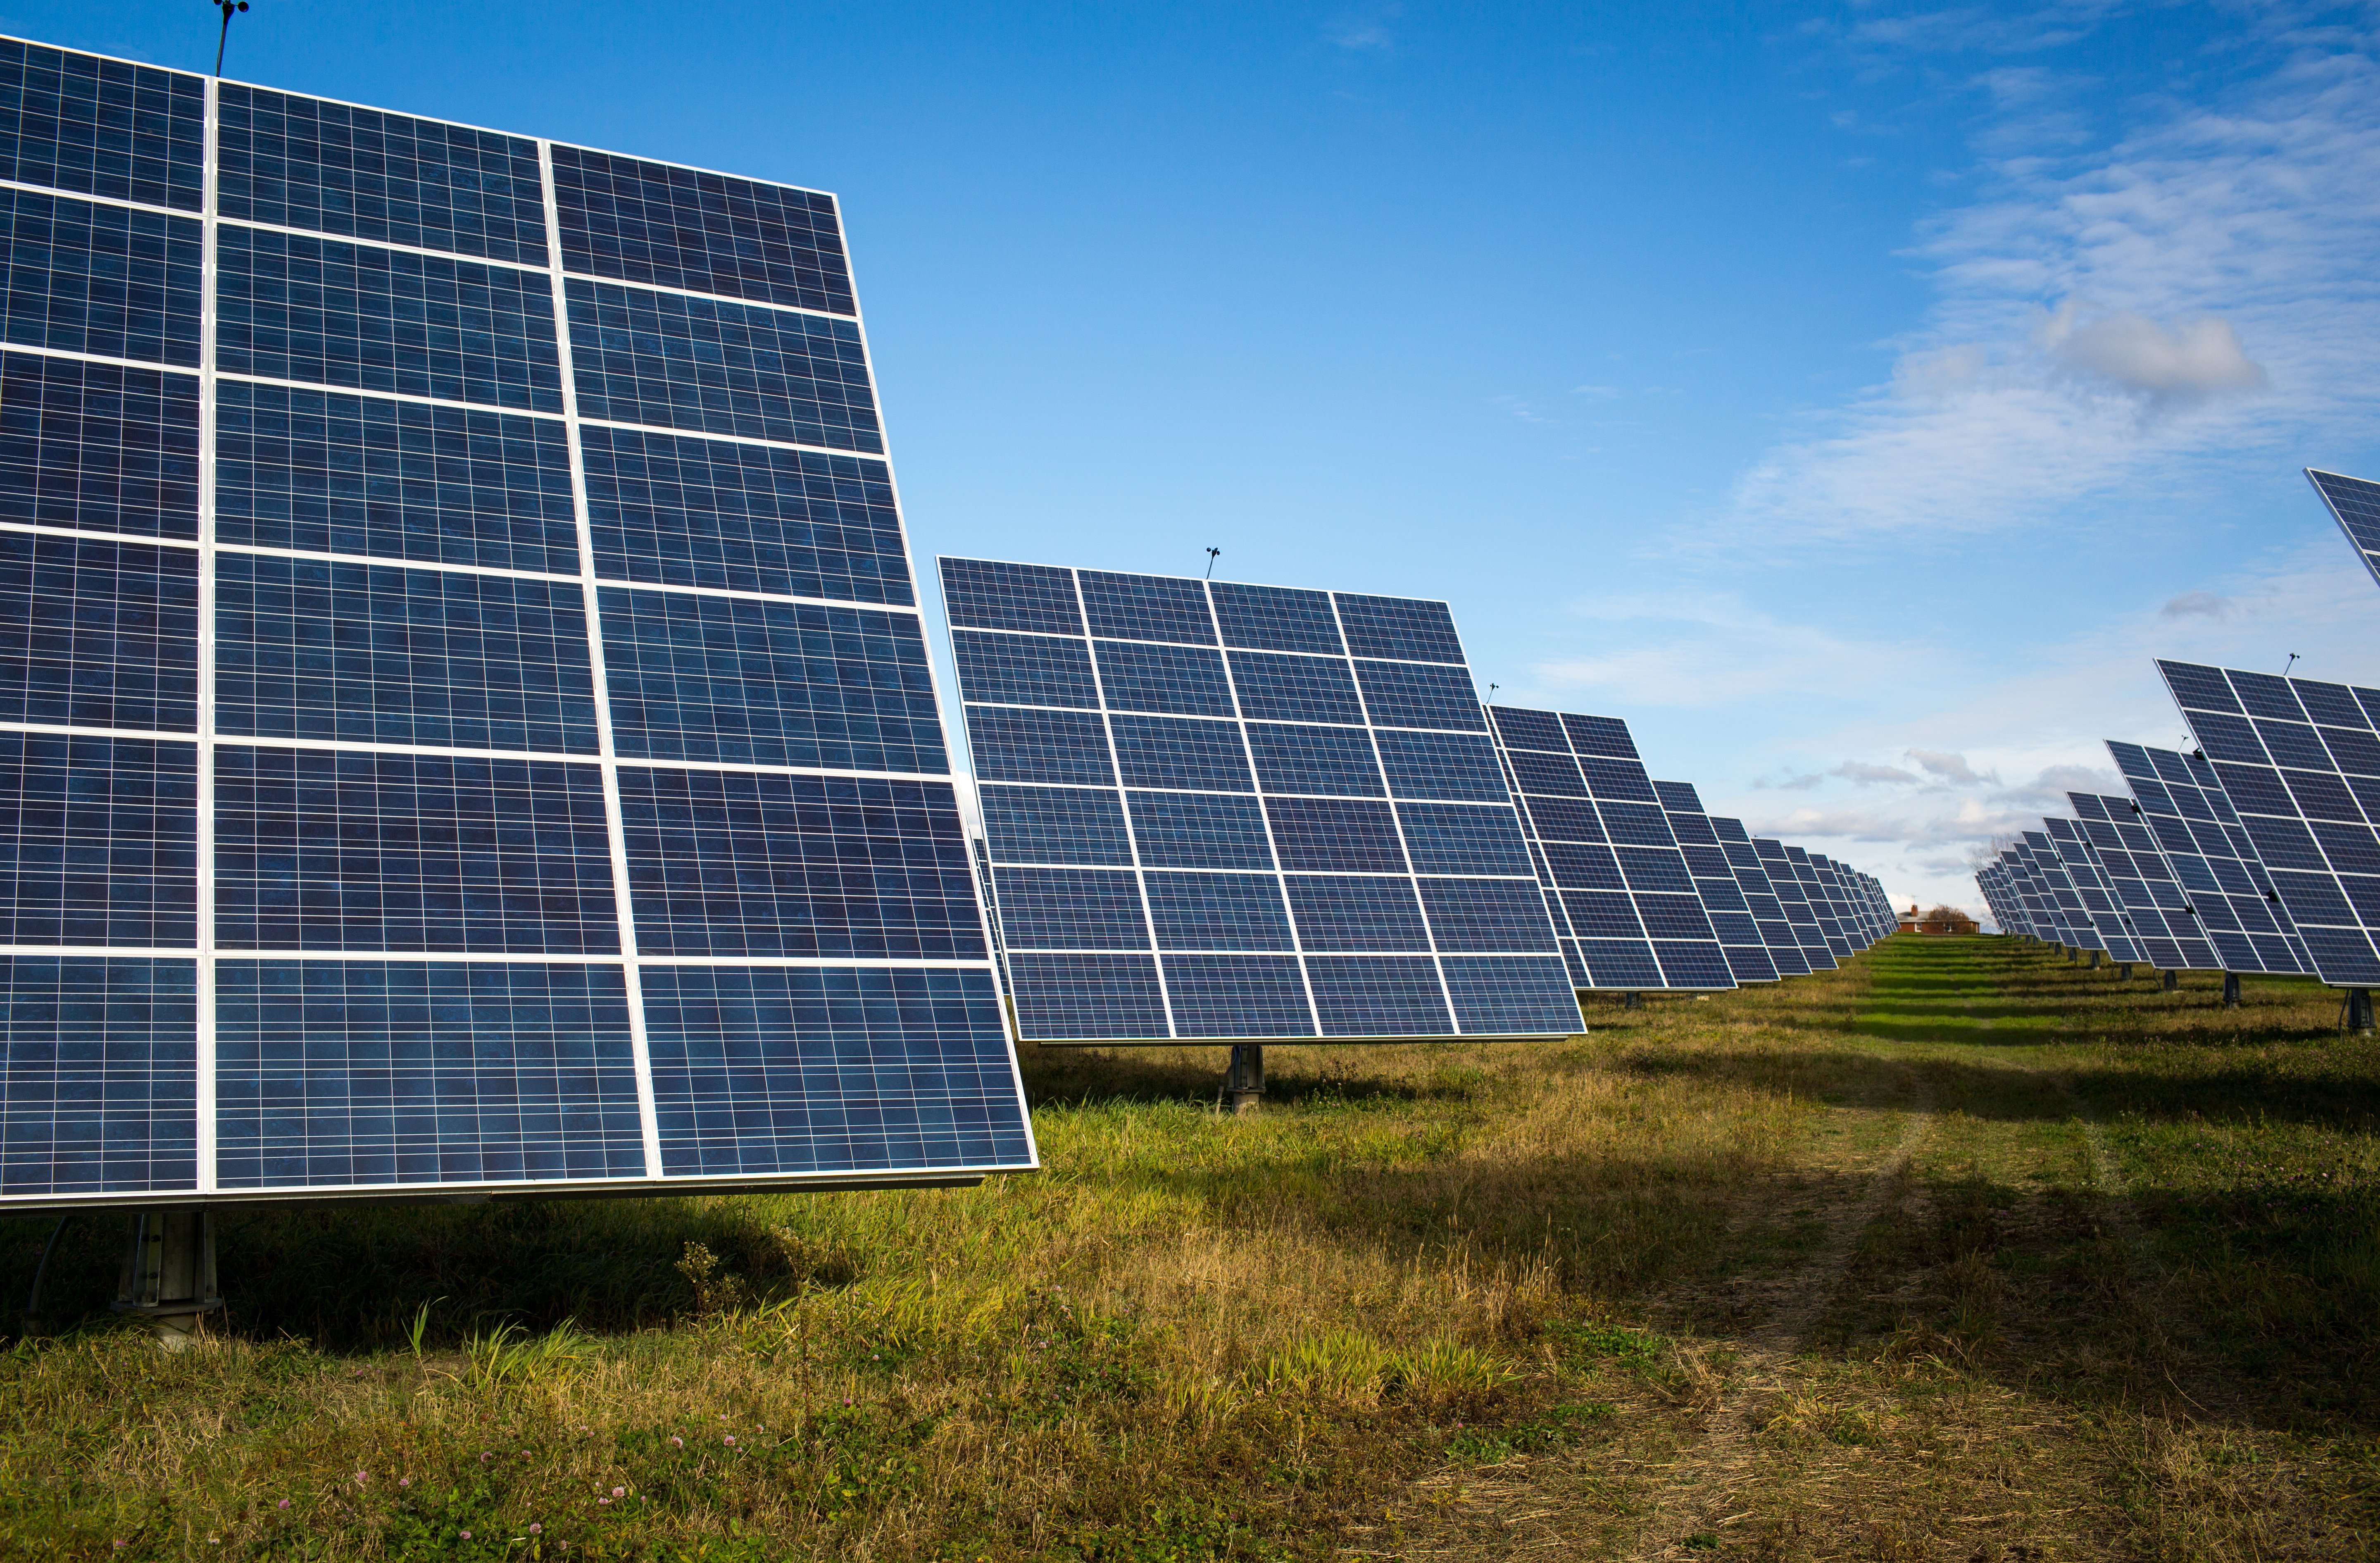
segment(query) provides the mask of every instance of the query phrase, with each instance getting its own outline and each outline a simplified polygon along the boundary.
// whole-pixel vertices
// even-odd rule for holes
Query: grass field
[[[1704,1000],[1591,1008],[1592,1032],[1559,1046],[1269,1049],[1271,1096],[1255,1119],[1212,1116],[1220,1051],[1034,1052],[1026,1062],[1047,1172],[957,1191],[225,1215],[219,1250],[231,1311],[219,1338],[171,1358],[108,1317],[121,1218],[78,1223],[54,1272],[46,1334],[0,1353],[0,1555],[42,1558],[1699,1558],[2011,1559],[2358,1557],[2380,1549],[2380,1042],[2338,1034],[2337,997],[2308,983],[2251,978],[2236,1011],[2201,977],[2171,995],[2010,940],[1892,938],[1838,972]],[[48,1220],[0,1222],[0,1277],[14,1318]]]

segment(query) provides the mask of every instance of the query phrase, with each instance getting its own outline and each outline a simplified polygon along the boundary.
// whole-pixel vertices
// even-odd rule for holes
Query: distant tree
[[[1937,904],[1924,914],[1920,922],[1945,925],[1962,933],[1973,933],[1976,927],[1975,921],[1960,908],[1945,904]]]

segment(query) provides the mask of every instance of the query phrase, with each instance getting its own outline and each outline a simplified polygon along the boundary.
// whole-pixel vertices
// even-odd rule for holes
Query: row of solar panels
[[[2380,690],[2163,660],[2157,665],[2199,747],[2190,754],[2110,740],[2107,746],[2132,796],[2069,793],[2076,817],[2046,819],[1978,873],[1977,884],[2001,929],[2161,969],[2317,975],[2326,984],[2355,989],[2380,984]],[[2307,475],[2376,579],[2380,579],[2380,483],[2312,470]]]
[[[1019,1036],[1050,1044],[1569,1034],[1578,1027],[1577,989],[1717,991],[1833,967],[1896,926],[1887,897],[1873,877],[1707,813],[1691,784],[1652,780],[1621,720],[1479,703],[1445,603],[976,559],[943,558],[941,572],[983,826],[973,847]]]

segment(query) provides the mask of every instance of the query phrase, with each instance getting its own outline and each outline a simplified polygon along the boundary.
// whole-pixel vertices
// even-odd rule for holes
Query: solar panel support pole
[[[115,1312],[148,1317],[164,1349],[180,1350],[196,1335],[201,1316],[224,1306],[217,1286],[212,1214],[202,1207],[176,1207],[138,1212],[132,1215]]]
[[[2093,971],[2098,970],[2101,962],[2101,952],[2095,949],[2091,951],[2087,969]]]
[[[2362,988],[2354,988],[2347,991],[2344,1003],[2345,1029],[2357,1034],[2371,1034],[2374,1029],[2374,1011],[2370,990]]]
[[[2161,973],[2161,986],[2163,992],[2177,992],[2180,986],[2178,971],[2168,970]]]
[[[1265,1089],[1263,1048],[1261,1044],[1244,1044],[1232,1045],[1229,1065],[1221,1093],[1222,1105],[1232,1116],[1249,1116],[1257,1112]]]
[[[1628,992],[1622,995],[1622,1009],[1631,1010],[1640,1010],[1643,1007],[1642,994],[1636,992]]]
[[[2118,969],[2119,981],[2127,983],[2131,980],[2132,973],[2131,963],[2126,962],[2120,964]]]
[[[2226,1008],[2236,1008],[2241,1006],[2241,993],[2239,974],[2228,971],[2224,973],[2223,1004]]]

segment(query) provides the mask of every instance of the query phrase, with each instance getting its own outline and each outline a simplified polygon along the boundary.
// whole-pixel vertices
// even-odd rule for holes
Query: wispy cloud
[[[1609,652],[1541,663],[1533,671],[1540,686],[1566,703],[1609,697],[1634,703],[1705,707],[1782,693],[1842,694],[1876,690],[1888,678],[1923,668],[1941,654],[1925,644],[1854,639],[1820,626],[1784,621],[1726,592],[1697,591],[1580,599],[1569,605],[1573,621],[1591,621]]]

